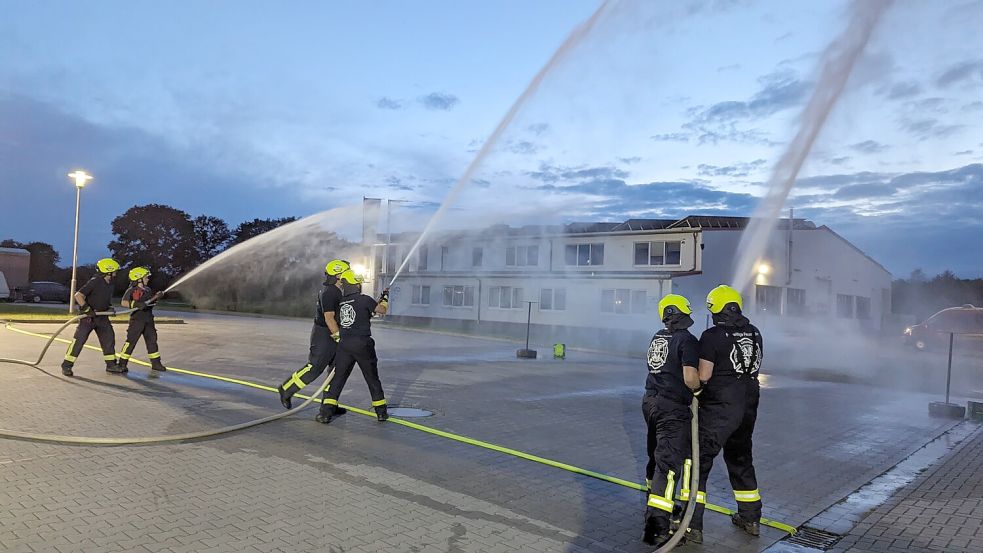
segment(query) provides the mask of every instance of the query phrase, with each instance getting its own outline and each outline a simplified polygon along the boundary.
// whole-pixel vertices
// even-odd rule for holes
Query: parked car
[[[64,303],[68,303],[70,292],[69,288],[59,283],[44,281],[36,281],[31,283],[22,291],[21,296],[24,301],[38,303],[44,301],[55,301]]]
[[[963,306],[944,309],[938,312],[919,324],[906,328],[904,332],[906,341],[918,350],[941,349],[948,347],[949,334],[960,336],[967,336],[975,340],[983,340],[983,309],[968,304]]]

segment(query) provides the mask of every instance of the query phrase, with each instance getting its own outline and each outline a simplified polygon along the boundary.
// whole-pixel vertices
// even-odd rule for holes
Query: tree
[[[169,206],[156,204],[150,204],[145,206],[134,206],[112,221],[112,231],[117,238],[108,245],[115,259],[125,267],[146,266],[154,273],[154,285],[159,287],[196,265],[194,225],[187,213]]]
[[[233,243],[237,244],[286,224],[296,221],[298,217],[284,217],[286,218],[268,219],[255,219],[251,221],[241,223],[233,232],[234,238]]]
[[[44,280],[56,280],[59,275],[59,270],[57,265],[60,260],[60,256],[56,250],[49,244],[42,242],[37,242],[23,243],[8,239],[0,242],[0,247],[27,249],[31,253],[29,269],[29,280],[33,281]]]
[[[202,215],[193,219],[194,235],[194,245],[196,261],[201,263],[222,252],[228,246],[232,239],[232,234],[225,221],[216,217]]]

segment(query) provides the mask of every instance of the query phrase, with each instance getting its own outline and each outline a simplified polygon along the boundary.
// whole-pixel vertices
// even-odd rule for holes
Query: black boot
[[[383,405],[375,407],[375,411],[377,416],[377,420],[381,422],[388,420],[389,417],[387,407],[386,405]]]
[[[701,529],[687,529],[685,535],[685,539],[687,543],[696,544],[703,544],[703,534]]]
[[[128,360],[121,359],[117,361],[117,366],[122,370],[119,372],[126,373],[128,372],[127,364],[128,364]],[[108,366],[107,369],[108,371]]]
[[[288,410],[292,408],[292,403],[291,401],[292,395],[287,393],[283,387],[278,387],[277,391],[279,395],[280,401],[283,407]]]
[[[334,414],[335,410],[334,406],[328,405],[322,405],[319,411],[318,415],[316,415],[315,420],[320,423],[324,424],[328,424],[332,421]]]
[[[73,371],[72,369],[73,365],[67,361],[64,361],[61,365],[62,374],[69,377],[73,376]]]
[[[106,372],[116,374],[122,374],[126,372],[125,367],[122,367],[114,361],[111,362],[107,361],[106,364]]]
[[[740,528],[746,533],[756,537],[760,535],[760,523],[756,520],[748,520],[738,513],[732,514],[732,523]]]
[[[648,545],[659,546],[665,543],[670,537],[667,521],[654,517],[650,517],[646,516],[645,525],[643,533],[642,541]]]
[[[167,370],[159,358],[151,359],[151,368],[153,371],[164,372]]]

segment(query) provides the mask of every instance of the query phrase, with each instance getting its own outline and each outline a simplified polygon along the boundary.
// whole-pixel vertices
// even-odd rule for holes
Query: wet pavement
[[[132,551],[651,551],[639,541],[644,496],[636,490],[352,413],[326,426],[313,422],[313,408],[299,415],[217,439],[143,447],[72,447],[7,440],[0,442],[0,544],[5,551]],[[430,411],[434,416],[407,420],[635,482],[642,482],[645,459],[640,400],[646,365],[639,359],[571,351],[566,360],[516,360],[514,343],[379,327],[376,332],[382,380],[391,405]],[[954,422],[927,417],[927,403],[937,396],[880,386],[810,380],[784,370],[765,378],[754,450],[767,517],[797,526],[824,512],[952,427]],[[281,409],[275,393],[168,372],[160,380],[147,380],[141,367],[122,378],[104,373],[98,353],[86,350],[77,364],[77,378],[67,382],[57,376],[58,350],[42,367],[54,376],[29,368],[0,366],[0,427],[28,431],[98,436],[167,434],[210,428],[265,416]],[[287,319],[181,314],[188,324],[160,328],[162,357],[168,365],[250,380],[273,387],[305,362],[309,322]],[[740,534],[723,515],[707,513],[705,551],[763,551],[784,535],[767,527],[757,539]],[[43,341],[0,329],[0,356],[31,357]],[[708,501],[732,508],[735,504],[719,459],[711,478]],[[364,382],[353,374],[341,402],[367,409],[370,402]],[[52,325],[20,325],[36,332]],[[690,544],[678,551],[702,550]]]

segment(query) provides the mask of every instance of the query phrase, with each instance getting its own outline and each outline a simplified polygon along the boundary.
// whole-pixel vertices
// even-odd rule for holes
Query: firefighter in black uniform
[[[698,373],[699,345],[697,339],[687,330],[694,322],[690,316],[692,311],[685,297],[672,293],[662,298],[658,305],[659,315],[666,328],[658,331],[651,340],[647,355],[648,373],[642,407],[648,429],[647,440],[648,463],[646,469],[646,478],[649,485],[643,540],[648,545],[661,545],[670,538],[670,516],[673,512],[676,481],[683,475],[683,489],[688,491],[689,470],[680,470],[689,465],[691,411],[690,406],[694,392],[700,388]]]
[[[342,294],[338,286],[338,276],[350,268],[349,261],[335,259],[328,262],[325,268],[325,280],[321,289],[317,296],[313,325],[310,337],[310,349],[308,362],[278,387],[281,403],[286,409],[290,409],[292,396],[319,377],[328,366],[332,364],[336,355],[339,332],[337,313]]]
[[[129,271],[130,285],[122,296],[121,306],[127,309],[138,308],[130,316],[126,338],[117,362],[121,372],[128,372],[127,365],[138,340],[143,336],[151,365],[150,377],[158,377],[160,372],[167,371],[160,358],[157,332],[154,320],[153,308],[160,294],[155,295],[149,285],[149,279],[151,272],[146,267],[135,267]]]
[[[75,293],[75,300],[79,307],[79,313],[84,316],[79,321],[75,335],[69,346],[61,366],[63,375],[73,376],[73,366],[88,337],[93,330],[96,332],[102,350],[107,372],[116,373],[122,372],[116,364],[114,331],[108,316],[102,315],[96,316],[95,312],[106,312],[111,310],[111,299],[114,289],[113,280],[120,267],[116,261],[110,258],[103,258],[96,263],[98,274],[94,276]]]
[[[371,319],[375,314],[384,315],[388,309],[388,289],[384,290],[378,302],[371,297],[360,292],[362,279],[349,269],[339,276],[343,295],[338,312],[341,330],[338,351],[335,360],[335,376],[325,393],[321,408],[316,420],[322,423],[330,423],[338,408],[338,399],[355,364],[357,362],[367,383],[378,421],[388,420],[387,404],[378,374],[378,360],[375,349],[375,343],[371,335]]]
[[[715,325],[703,332],[700,341],[699,375],[706,384],[700,398],[699,414],[700,430],[700,476],[697,508],[690,525],[691,532],[699,532],[701,540],[706,485],[713,461],[721,449],[738,506],[738,512],[732,515],[732,522],[750,535],[759,536],[762,505],[752,457],[752,436],[756,419],[760,392],[758,376],[763,354],[763,344],[760,331],[742,314],[742,296],[733,288],[721,284],[707,295],[707,305]]]

